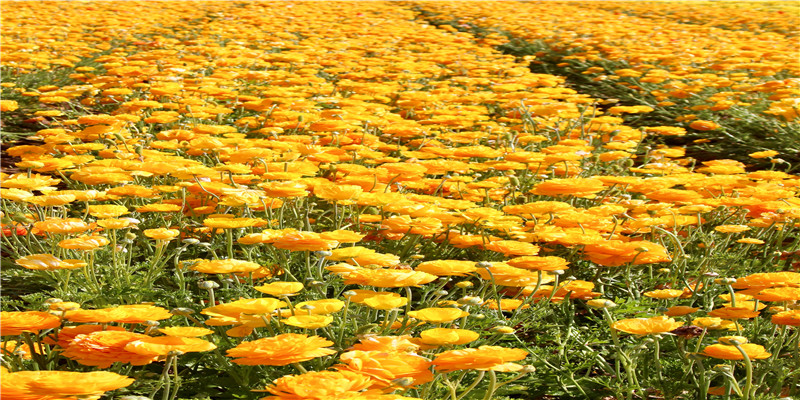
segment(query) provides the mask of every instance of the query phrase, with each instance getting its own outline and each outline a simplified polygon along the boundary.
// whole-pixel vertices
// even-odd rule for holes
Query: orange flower
[[[0,342],[0,346],[1,354],[9,356],[18,356],[26,360],[31,360],[32,358],[30,348],[28,344],[12,340]]]
[[[371,391],[363,392],[373,384],[372,379],[368,376],[344,370],[339,371],[316,371],[298,375],[287,375],[276,380],[272,385],[265,389],[274,395],[263,398],[260,400],[321,400],[355,398],[368,396]],[[374,395],[379,396],[383,392],[375,392]]]
[[[125,349],[128,343],[138,340],[150,338],[149,336],[131,332],[130,331],[99,331],[88,334],[79,334],[71,341],[62,354],[66,357],[74,360],[83,365],[97,366],[103,368],[108,368],[115,362],[129,363],[135,365],[143,365],[148,364],[156,360],[158,356],[150,355],[144,355],[132,352]]]
[[[170,241],[174,239],[180,235],[180,231],[176,229],[157,228],[155,229],[148,229],[143,231],[144,235],[152,239],[160,241]]]
[[[572,195],[578,197],[588,197],[605,189],[603,182],[599,179],[587,178],[567,178],[563,179],[551,179],[536,185],[531,193],[539,195],[552,196],[559,196]]]
[[[609,240],[602,242],[593,244],[589,244],[584,247],[585,257],[591,261],[601,265],[611,267],[624,265],[630,263],[637,265],[664,262],[670,262],[671,258],[664,247],[658,244],[646,241],[623,242],[618,240]]]
[[[314,189],[314,194],[321,199],[332,200],[339,202],[340,201],[350,200],[355,198],[364,191],[360,186],[352,185],[346,185],[332,184],[317,185]]]
[[[194,337],[205,336],[214,333],[214,331],[205,328],[195,327],[184,327],[176,326],[174,327],[170,327],[158,329],[158,331],[168,336],[183,337]]]
[[[46,206],[62,206],[70,203],[76,200],[76,196],[71,194],[55,194],[51,195],[48,195],[29,197],[23,200],[27,202],[41,207]]]
[[[416,271],[423,272],[438,276],[466,276],[477,271],[476,262],[472,261],[450,260],[435,260],[421,263],[416,267]]]
[[[400,287],[417,286],[431,282],[438,277],[424,272],[407,270],[382,270],[356,269],[355,271],[344,273],[344,284],[356,284],[386,288],[393,287]]]
[[[736,289],[763,289],[773,287],[785,286],[794,287],[800,287],[800,273],[794,272],[781,271],[781,272],[756,273],[740,278],[734,283],[731,285]]]
[[[520,257],[517,257],[507,261],[507,264],[512,266],[512,267],[538,271],[555,271],[568,269],[569,262],[560,257],[552,256],[538,257],[540,256],[524,256]]]
[[[3,188],[12,188],[28,190],[53,190],[57,189],[53,185],[60,184],[60,180],[46,175],[32,174],[29,176],[25,173],[21,173],[17,174],[13,174],[2,180],[0,184]]]
[[[79,335],[85,334],[89,334],[94,332],[107,330],[112,331],[125,331],[125,328],[117,326],[107,326],[92,324],[86,324],[82,325],[65,327],[58,331],[58,341],[55,340],[55,335],[51,334],[45,337],[43,343],[56,345],[63,348],[67,347],[73,339]]]
[[[705,329],[714,330],[733,330],[737,329],[737,325],[734,321],[726,320],[716,317],[702,317],[700,318],[696,318],[692,321],[692,325],[695,325]]]
[[[793,310],[789,310],[780,312],[773,315],[770,321],[775,324],[780,325],[800,326],[800,309]]]
[[[190,267],[191,270],[209,274],[221,274],[245,272],[252,272],[262,267],[259,264],[248,261],[233,259],[224,259],[220,260],[201,260]]]
[[[745,225],[719,225],[714,228],[715,231],[723,233],[738,233],[746,231],[751,229],[751,228]]]
[[[523,300],[517,299],[501,299],[499,305],[498,305],[497,301],[488,301],[482,304],[491,309],[495,310],[500,309],[504,311],[512,311],[517,309],[522,306],[523,310],[524,309],[530,308],[530,305],[526,304],[523,307]]]
[[[90,226],[83,221],[75,218],[63,219],[54,218],[34,223],[34,229],[43,232],[51,234],[66,234],[83,232],[89,230]]]
[[[673,319],[665,316],[656,316],[658,317],[646,318],[637,318],[620,320],[613,323],[610,328],[631,334],[644,335],[666,333],[671,331],[683,325],[683,322],[677,322]]]
[[[469,369],[480,370],[488,370],[506,363],[524,359],[528,354],[526,350],[497,346],[479,346],[481,347],[465,349],[445,351],[437,355],[432,363],[436,368],[437,371],[446,372]]]
[[[412,353],[376,351],[361,351],[357,350],[344,353],[339,357],[343,363],[335,367],[340,370],[346,370],[369,376],[374,380],[372,388],[387,388],[393,385],[393,380],[403,378],[410,378],[414,381],[410,386],[415,386],[429,382],[434,378],[430,369],[431,361],[425,358]]]
[[[774,302],[796,301],[800,300],[800,287],[780,287],[776,288],[770,288],[762,290],[753,297],[761,301]]]
[[[35,311],[17,312],[8,312],[4,311],[0,313],[0,336],[18,335],[24,332],[30,332],[37,333],[41,330],[49,329],[57,327],[61,325],[61,319],[54,315],[46,312]]]
[[[672,299],[680,297],[683,295],[683,290],[673,289],[661,289],[659,290],[654,290],[646,292],[643,295],[647,297],[658,299]]]
[[[136,211],[140,213],[155,212],[176,212],[181,210],[183,208],[179,205],[175,204],[150,204],[136,208]]]
[[[233,229],[264,225],[264,220],[253,218],[213,218],[207,218],[203,221],[203,225],[208,227],[222,229]]]
[[[324,239],[319,234],[312,232],[290,232],[274,242],[273,246],[280,249],[286,249],[292,251],[320,251],[333,249],[339,245],[339,242],[335,240]]]
[[[105,371],[83,372],[59,371],[30,371],[8,372],[3,368],[1,374],[3,398],[32,400],[37,399],[64,399],[87,398],[98,398],[108,391],[126,387],[133,383],[134,379],[114,373]]]
[[[302,334],[289,333],[248,342],[244,342],[227,351],[227,356],[236,358],[232,362],[243,365],[267,365],[280,366],[310,360],[314,358],[330,355],[337,351],[324,347],[334,343],[318,336],[309,336]]]
[[[731,360],[742,360],[745,358],[740,351],[734,345],[714,344],[705,348],[701,354],[718,359]],[[738,346],[747,354],[750,359],[765,359],[771,356],[771,353],[768,353],[763,346],[751,343],[745,343]]]
[[[748,319],[756,317],[759,315],[759,312],[747,307],[721,307],[723,308],[716,309],[708,313],[708,316],[721,318],[728,319]]]
[[[530,243],[521,242],[510,240],[501,240],[497,241],[494,241],[485,246],[486,249],[502,253],[507,256],[533,256],[539,253],[539,247]]]
[[[352,231],[346,230],[337,230],[333,231],[324,232],[320,233],[320,237],[324,239],[337,241],[341,243],[356,243],[362,240],[366,235],[360,234]]]
[[[95,250],[110,243],[108,239],[102,236],[82,236],[74,239],[66,239],[59,242],[58,246],[65,249],[79,250],[88,251]]]
[[[217,347],[212,343],[202,339],[191,337],[169,336],[161,336],[159,337],[149,337],[140,339],[127,343],[124,348],[127,351],[146,356],[167,356],[171,351],[190,352],[201,352],[213,350]]]
[[[4,112],[8,112],[17,110],[18,108],[18,104],[16,101],[8,100],[0,100],[0,111]]]
[[[712,121],[702,120],[696,120],[689,124],[690,128],[701,131],[706,131],[718,129],[720,125]]]
[[[687,315],[696,312],[700,310],[696,307],[680,306],[673,306],[668,309],[665,313],[666,316],[673,317]]]
[[[35,254],[15,260],[15,263],[27,269],[36,270],[45,270],[49,271],[63,269],[72,269],[81,268],[87,265],[85,262],[75,259],[62,260],[50,254]]]
[[[307,190],[308,186],[302,183],[290,182],[270,182],[268,183],[260,184],[259,186],[264,189],[266,195],[270,197],[288,198],[299,197],[304,197],[308,195],[308,191]]]

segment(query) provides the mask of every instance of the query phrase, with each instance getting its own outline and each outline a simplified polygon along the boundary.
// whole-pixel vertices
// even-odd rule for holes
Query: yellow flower
[[[28,269],[37,270],[47,270],[70,269],[82,268],[88,264],[80,260],[72,259],[62,260],[50,254],[35,254],[15,260],[16,264]]]
[[[265,390],[274,395],[263,399],[276,400],[302,399],[313,400],[321,400],[355,398],[359,396],[368,396],[369,392],[363,392],[372,385],[373,381],[369,376],[345,370],[340,371],[314,371],[299,375],[287,375],[278,379]],[[379,391],[373,394],[377,396],[383,393]]]
[[[445,345],[460,345],[468,343],[478,339],[481,336],[476,332],[463,329],[433,328],[420,332],[420,341],[425,344],[438,346]]]
[[[528,356],[528,352],[521,349],[501,347],[502,346],[479,346],[481,347],[458,350],[452,350],[443,352],[437,355],[432,363],[435,367],[437,371],[444,372],[469,369],[480,370],[487,370],[509,362],[521,360]]]
[[[420,310],[410,311],[407,316],[423,321],[435,323],[443,323],[452,321],[469,315],[469,313],[463,310],[456,308],[437,308],[427,308]]]
[[[280,366],[309,360],[336,353],[336,351],[326,347],[334,343],[318,336],[311,336],[289,333],[248,342],[243,342],[237,346],[227,351],[227,355],[234,358],[233,363],[244,365],[267,365]]]
[[[388,310],[401,307],[408,303],[408,298],[404,297],[399,297],[392,294],[378,294],[364,299],[363,303],[371,308],[381,310]]]
[[[667,333],[683,325],[683,322],[677,322],[673,319],[665,316],[656,316],[658,317],[646,318],[637,318],[620,320],[613,323],[610,328],[631,334],[642,335],[656,334],[663,333]]]
[[[328,315],[295,315],[280,321],[285,324],[305,329],[318,329],[329,325],[333,321],[333,317]]]
[[[82,236],[74,239],[66,239],[59,242],[58,246],[62,248],[67,249],[90,251],[106,245],[110,243],[108,239],[102,236]]]
[[[2,378],[2,392],[5,397],[17,399],[47,399],[98,398],[108,391],[126,387],[133,383],[134,379],[114,373],[105,371],[83,372],[59,371],[29,371],[7,372],[4,367],[1,374]]]
[[[262,267],[258,264],[253,262],[243,260],[231,259],[224,259],[220,260],[201,260],[190,267],[191,270],[209,274],[220,274],[244,272],[251,272],[257,270]]]
[[[303,289],[303,284],[299,282],[273,282],[268,284],[259,286],[254,286],[253,288],[260,292],[270,295],[280,297],[282,296],[293,295]]]
[[[174,239],[180,235],[180,231],[176,229],[158,228],[156,229],[150,229],[144,230],[144,235],[152,239],[160,241],[170,241]]]
[[[129,213],[127,207],[120,205],[88,205],[88,213],[94,217],[104,219],[111,218],[115,218]]]

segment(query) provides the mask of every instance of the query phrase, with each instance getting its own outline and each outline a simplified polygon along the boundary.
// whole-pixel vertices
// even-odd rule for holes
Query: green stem
[[[474,379],[473,383],[464,390],[461,395],[457,397],[457,400],[461,400],[463,398],[473,390],[481,381],[485,374],[485,371],[480,371],[478,376]]]
[[[489,376],[490,380],[489,382],[489,386],[486,391],[486,393],[483,400],[491,400],[497,387],[497,379],[496,372],[491,370],[489,372]]]
[[[744,349],[738,344],[734,344],[738,351],[742,354],[746,370],[746,380],[742,398],[743,400],[747,400],[750,398],[752,390],[753,390],[752,386],[753,370],[752,363],[748,355]]]

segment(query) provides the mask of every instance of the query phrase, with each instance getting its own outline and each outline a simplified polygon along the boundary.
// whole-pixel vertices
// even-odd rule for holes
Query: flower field
[[[800,121],[800,69],[797,32],[799,6],[788,2],[102,2],[4,2],[2,6],[2,221],[2,399],[361,399],[774,399],[800,396]]]

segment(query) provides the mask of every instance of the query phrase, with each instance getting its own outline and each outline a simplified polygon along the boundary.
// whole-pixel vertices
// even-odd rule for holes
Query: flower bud
[[[198,283],[199,289],[210,290],[218,288],[219,288],[219,284],[213,281],[203,281]]]
[[[606,308],[612,308],[617,306],[613,301],[605,299],[594,299],[587,301],[587,305],[593,308],[601,309]]]
[[[174,308],[169,312],[174,315],[185,316],[193,314],[194,312],[192,309],[183,307],[178,307],[180,308]]]
[[[404,377],[400,378],[397,378],[391,381],[393,385],[399,386],[405,388],[409,387],[414,384],[414,379],[410,377]]]
[[[457,301],[459,304],[464,305],[477,306],[483,304],[483,300],[479,297],[471,296],[467,296],[463,297]]]
[[[491,331],[496,333],[503,334],[511,334],[515,332],[513,328],[505,326],[496,326],[491,329]]]

